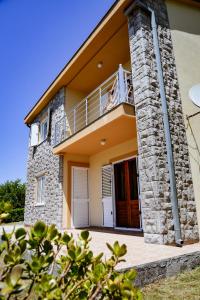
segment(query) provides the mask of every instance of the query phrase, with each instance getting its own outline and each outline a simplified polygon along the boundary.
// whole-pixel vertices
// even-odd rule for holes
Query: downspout
[[[171,138],[169,121],[166,96],[165,90],[163,74],[161,62],[161,56],[160,52],[156,20],[154,10],[146,6],[138,1],[135,1],[125,12],[125,14],[128,15],[132,9],[137,7],[143,9],[151,14],[151,24],[153,40],[154,51],[156,59],[156,64],[158,75],[158,79],[160,90],[161,101],[163,118],[164,129],[166,141],[167,158],[169,173],[170,184],[171,196],[172,212],[174,225],[175,237],[175,241],[177,246],[182,247],[183,241],[181,235],[181,231],[179,215],[178,203],[176,185],[175,171],[173,157],[172,143]]]

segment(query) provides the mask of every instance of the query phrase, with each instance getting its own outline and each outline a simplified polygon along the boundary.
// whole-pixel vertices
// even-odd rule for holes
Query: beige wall
[[[184,115],[190,115],[200,110],[200,108],[196,107],[189,99],[188,94],[189,89],[194,85],[200,82],[200,9],[184,4],[175,3],[174,1],[167,1],[167,5],[168,13],[172,35],[173,44],[176,62],[179,82]],[[197,205],[198,222],[200,228],[200,155],[196,149],[196,141],[200,149],[200,115],[198,115],[190,119],[191,126],[195,136],[192,135],[191,130],[188,126],[188,123],[185,117],[185,122],[186,126],[192,172],[194,186],[195,198]]]
[[[111,160],[124,155],[124,154],[128,154],[137,150],[137,143],[136,139],[132,139],[122,144],[120,144],[111,148],[107,150],[94,155],[90,157],[90,162],[89,177],[90,182],[89,186],[90,204],[90,224],[94,226],[101,226],[102,224],[102,214],[103,214],[102,210],[101,187],[101,169],[103,165],[109,164]]]

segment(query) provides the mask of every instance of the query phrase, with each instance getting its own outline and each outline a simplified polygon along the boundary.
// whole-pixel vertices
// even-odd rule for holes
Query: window
[[[48,122],[46,117],[46,119],[45,120],[41,122],[40,127],[40,142],[44,141],[47,137]]]
[[[45,177],[44,175],[37,178],[37,196],[36,205],[43,205],[44,203],[44,191],[45,181]]]

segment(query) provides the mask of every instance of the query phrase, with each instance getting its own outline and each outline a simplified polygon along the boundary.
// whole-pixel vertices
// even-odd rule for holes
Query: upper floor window
[[[40,125],[40,129],[39,142],[40,142],[44,141],[47,137],[48,127],[48,119],[46,118],[42,121],[41,121]]]
[[[37,192],[36,205],[44,205],[44,196],[45,180],[45,176],[43,175],[38,177],[37,178]]]

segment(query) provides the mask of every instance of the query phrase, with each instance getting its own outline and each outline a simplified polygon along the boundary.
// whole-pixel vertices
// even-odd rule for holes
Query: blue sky
[[[84,41],[115,0],[23,0],[0,0],[0,126],[1,130],[0,141],[0,183],[18,178],[26,181],[26,168],[28,137],[29,130],[23,123],[24,117],[70,58]]]

